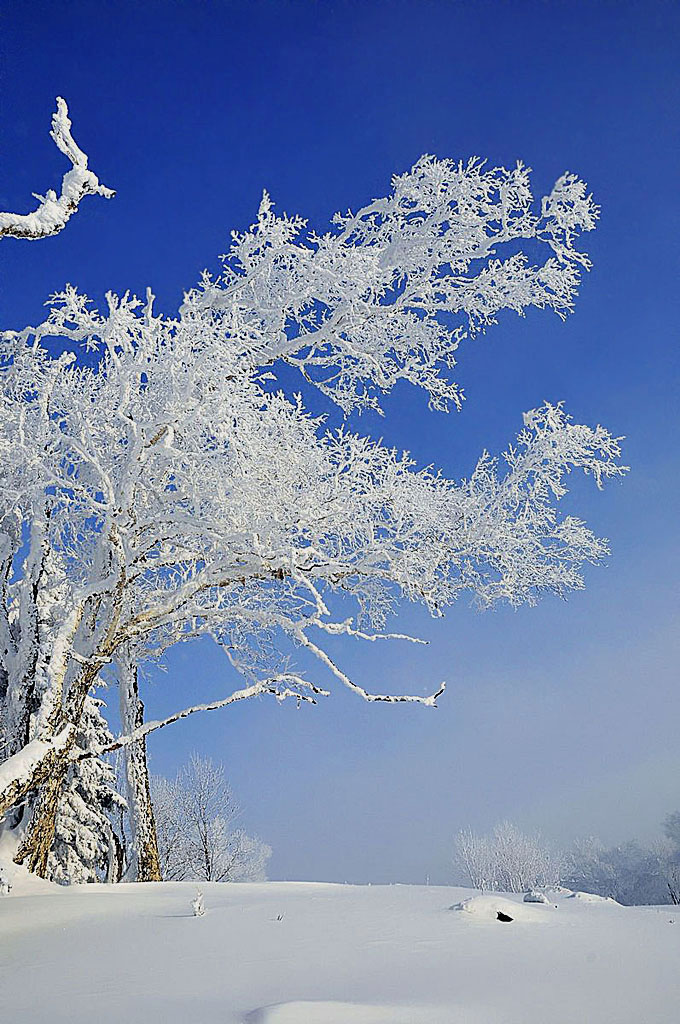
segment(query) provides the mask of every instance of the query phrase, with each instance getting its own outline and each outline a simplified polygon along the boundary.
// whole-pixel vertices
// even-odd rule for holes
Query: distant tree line
[[[553,850],[539,833],[525,834],[515,825],[507,821],[498,824],[490,834],[480,835],[469,829],[462,829],[456,837],[454,861],[457,868],[473,887],[484,890],[518,892],[560,886],[612,898],[624,905],[659,904],[680,904],[680,811],[667,816],[663,823],[664,839],[647,847],[633,840],[611,848],[592,837],[576,841],[568,851]]]

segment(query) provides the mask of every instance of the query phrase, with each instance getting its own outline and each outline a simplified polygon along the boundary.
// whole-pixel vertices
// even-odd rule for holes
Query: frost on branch
[[[582,232],[593,230],[599,211],[581,180],[565,174],[535,210],[528,169],[520,163],[512,169],[488,168],[477,158],[464,163],[423,156],[409,172],[394,177],[392,193],[353,213],[335,215],[333,230],[317,236],[300,217],[276,216],[266,191],[255,224],[243,234],[235,233],[220,276],[216,280],[205,274],[201,288],[186,296],[185,311],[211,310],[230,339],[260,365],[281,358],[294,365],[345,411],[368,406],[379,408],[379,397],[402,379],[426,389],[433,407],[460,406],[463,397],[458,386],[447,377],[460,341],[494,323],[503,309],[522,314],[529,307],[550,308],[563,318],[572,310],[581,270],[590,268],[588,258],[573,246]],[[548,250],[544,261],[534,266],[518,246],[527,240]]]
[[[85,196],[90,195],[99,195],[105,198],[113,198],[115,192],[101,184],[96,176],[88,167],[88,157],[77,145],[71,133],[71,124],[66,103],[62,98],[57,97],[57,109],[52,118],[51,137],[60,151],[70,160],[73,168],[63,176],[60,196],[50,188],[45,196],[33,195],[39,202],[37,209],[28,214],[0,213],[0,236],[34,240],[60,233]]]

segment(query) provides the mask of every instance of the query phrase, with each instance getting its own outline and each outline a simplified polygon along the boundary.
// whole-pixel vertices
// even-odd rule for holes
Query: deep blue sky
[[[484,338],[464,346],[458,370],[469,400],[460,415],[429,414],[423,395],[401,388],[389,399],[387,420],[362,419],[361,426],[456,476],[466,475],[483,447],[500,450],[521,424],[521,411],[562,398],[576,418],[625,434],[630,476],[601,493],[579,480],[569,504],[613,544],[609,565],[588,571],[588,589],[565,603],[550,598],[534,609],[478,614],[461,605],[439,623],[407,610],[401,624],[430,638],[429,648],[341,646],[344,663],[367,685],[424,690],[446,678],[450,687],[438,710],[366,705],[341,692],[315,709],[257,703],[180,723],[149,742],[153,769],[171,774],[191,750],[200,748],[224,763],[244,809],[244,825],[273,844],[273,877],[373,881],[448,881],[451,837],[461,825],[487,828],[506,816],[561,841],[590,833],[609,841],[656,835],[663,814],[680,807],[678,648],[678,310],[680,6],[669,2],[426,2],[80,2],[46,3],[1,3],[0,209],[28,210],[31,194],[56,185],[66,167],[47,136],[56,94],[67,98],[78,139],[102,180],[119,192],[112,202],[91,198],[60,236],[38,243],[4,241],[0,255],[0,324],[13,327],[38,319],[46,296],[69,280],[99,300],[105,290],[154,289],[168,312],[228,243],[229,230],[250,224],[264,186],[283,210],[301,213],[322,229],[333,212],[386,193],[392,172],[406,170],[423,151],[458,158],[476,154],[508,166],[520,158],[535,169],[535,190],[542,193],[567,168],[586,178],[603,210],[600,228],[586,241],[596,267],[584,282],[575,315],[565,324],[546,313],[506,318]],[[221,659],[206,644],[178,649],[144,690],[151,715],[222,692],[228,681]]]

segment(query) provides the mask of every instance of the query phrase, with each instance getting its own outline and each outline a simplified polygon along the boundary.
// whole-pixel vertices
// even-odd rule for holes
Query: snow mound
[[[10,896],[44,895],[58,893],[62,887],[54,883],[41,878],[29,872],[25,867],[6,862],[0,864],[0,875],[10,886]]]
[[[459,903],[452,905],[449,909],[463,912],[481,919],[507,923],[508,919],[512,921],[540,921],[546,919],[546,912],[540,904],[526,904],[495,894],[485,894],[466,899]]]
[[[550,901],[544,892],[536,891],[532,891],[525,892],[523,899],[523,903],[528,903],[549,904]]]
[[[611,897],[606,897],[596,894],[580,891],[574,891],[567,898],[589,903],[605,903],[617,906],[623,906]]]
[[[262,1007],[248,1014],[244,1024],[434,1024],[445,1019],[437,1015],[437,1011],[431,1007],[374,1005],[361,1003],[330,1001],[294,1001]]]

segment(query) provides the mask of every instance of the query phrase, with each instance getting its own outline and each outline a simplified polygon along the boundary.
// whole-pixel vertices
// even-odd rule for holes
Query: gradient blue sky
[[[543,192],[567,168],[585,177],[603,209],[600,227],[587,241],[596,266],[584,283],[575,315],[565,324],[546,313],[504,318],[487,336],[463,347],[458,376],[469,397],[462,414],[428,413],[423,395],[400,387],[387,403],[387,420],[364,417],[360,426],[455,476],[467,475],[483,447],[499,451],[520,427],[522,410],[563,398],[574,417],[624,434],[629,476],[599,494],[589,481],[576,481],[569,505],[612,543],[608,565],[588,571],[588,589],[565,603],[549,598],[537,608],[479,614],[461,604],[441,623],[408,609],[399,624],[430,639],[429,648],[339,645],[344,663],[365,684],[424,692],[445,678],[450,686],[438,710],[367,705],[342,692],[315,708],[259,702],[180,723],[150,739],[152,769],[169,774],[196,748],[223,762],[244,808],[243,824],[272,843],[272,877],[365,881],[449,881],[451,837],[464,824],[484,829],[506,816],[560,841],[591,833],[610,841],[657,835],[660,818],[680,806],[678,647],[678,314],[680,6],[670,2],[507,2],[420,0],[381,2],[38,2],[0,3],[0,209],[28,210],[31,193],[56,185],[66,167],[47,136],[56,94],[68,99],[77,137],[103,181],[119,191],[113,202],[90,199],[61,235],[38,244],[4,241],[0,255],[0,324],[15,327],[39,319],[43,300],[69,280],[100,301],[104,291],[153,288],[168,312],[228,243],[229,230],[250,224],[264,186],[282,210],[301,213],[322,229],[332,213],[385,193],[392,173],[408,168],[423,151],[458,158],[476,154],[507,166],[520,158],[534,168],[535,192]],[[148,712],[156,716],[202,697],[220,696],[231,681],[220,656],[207,643],[178,648],[144,686]]]

